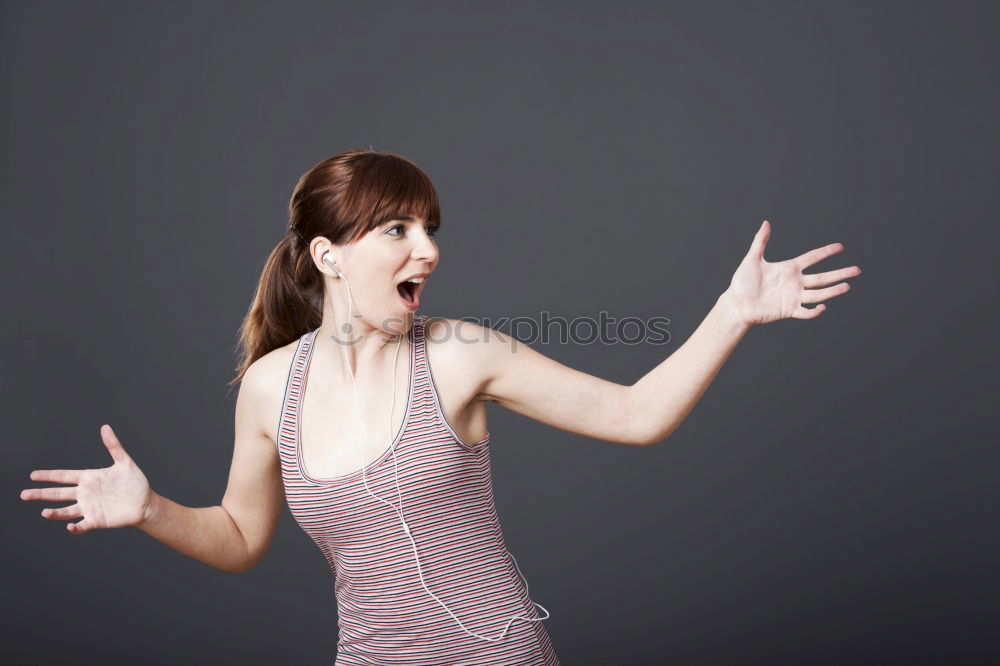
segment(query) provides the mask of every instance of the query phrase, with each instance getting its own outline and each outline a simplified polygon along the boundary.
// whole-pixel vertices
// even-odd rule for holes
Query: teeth
[[[413,283],[418,284],[423,282],[424,278],[413,278],[407,281]]]

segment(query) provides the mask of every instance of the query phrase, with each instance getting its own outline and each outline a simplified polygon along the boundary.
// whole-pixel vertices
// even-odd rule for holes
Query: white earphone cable
[[[387,505],[397,512],[405,532],[411,543],[419,578],[424,589],[444,608],[466,633],[487,641],[496,641],[502,639],[515,619],[521,619],[532,622],[548,619],[550,615],[546,609],[535,601],[531,602],[545,612],[545,617],[533,618],[516,615],[511,617],[500,636],[493,638],[482,636],[467,629],[455,614],[427,586],[423,576],[416,545],[409,526],[404,519],[401,491],[398,478],[398,464],[395,453],[396,438],[392,432],[392,416],[395,404],[396,364],[403,335],[401,334],[396,346],[392,371],[393,377],[392,400],[389,412],[388,431],[392,439],[390,447],[392,453],[399,506],[396,506],[373,493],[367,484],[366,467],[362,456],[362,478],[366,489],[371,496]],[[354,369],[350,363],[345,348],[344,353],[345,364],[350,368],[361,437],[362,451],[367,435],[358,395]],[[349,295],[349,310],[348,323],[353,318],[353,296],[346,275],[338,271],[347,286]],[[528,584],[512,554],[506,549],[524,583],[526,592],[528,592]]]

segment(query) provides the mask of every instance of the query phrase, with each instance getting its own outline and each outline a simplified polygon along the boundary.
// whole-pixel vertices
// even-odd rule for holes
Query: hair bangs
[[[410,161],[393,154],[383,152],[375,154],[355,171],[344,197],[342,213],[355,232],[350,241],[356,240],[366,233],[391,220],[409,216],[422,218],[431,224],[440,225],[440,207],[436,192],[429,178]]]

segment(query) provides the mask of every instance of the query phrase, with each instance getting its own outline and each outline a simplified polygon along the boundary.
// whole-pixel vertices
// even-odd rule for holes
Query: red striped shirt
[[[330,478],[313,478],[302,467],[298,419],[317,330],[301,335],[287,380],[278,436],[278,446],[286,498],[294,518],[319,547],[333,570],[338,612],[338,651],[335,666],[359,664],[482,665],[556,665],[560,664],[542,622],[514,619],[501,640],[488,641],[469,635],[421,585],[411,543],[395,510],[368,494],[360,470]],[[394,440],[403,515],[412,531],[425,584],[471,632],[496,639],[513,616],[540,617],[506,547],[494,504],[489,453],[490,434],[472,446],[464,443],[445,420],[427,361],[424,332],[427,316],[417,315],[409,332],[410,372],[406,412]],[[391,446],[364,468],[368,488],[379,497],[398,507],[395,470]]]

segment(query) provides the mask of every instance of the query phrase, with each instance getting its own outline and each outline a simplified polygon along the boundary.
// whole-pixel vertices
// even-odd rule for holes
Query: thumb
[[[112,429],[109,425],[105,424],[100,429],[101,435],[105,445],[116,464],[117,463],[123,463],[132,461],[130,457],[125,450]]]
[[[766,220],[764,220],[753,240],[749,253],[749,255],[759,259],[763,259],[764,251],[770,236],[770,223]]]

